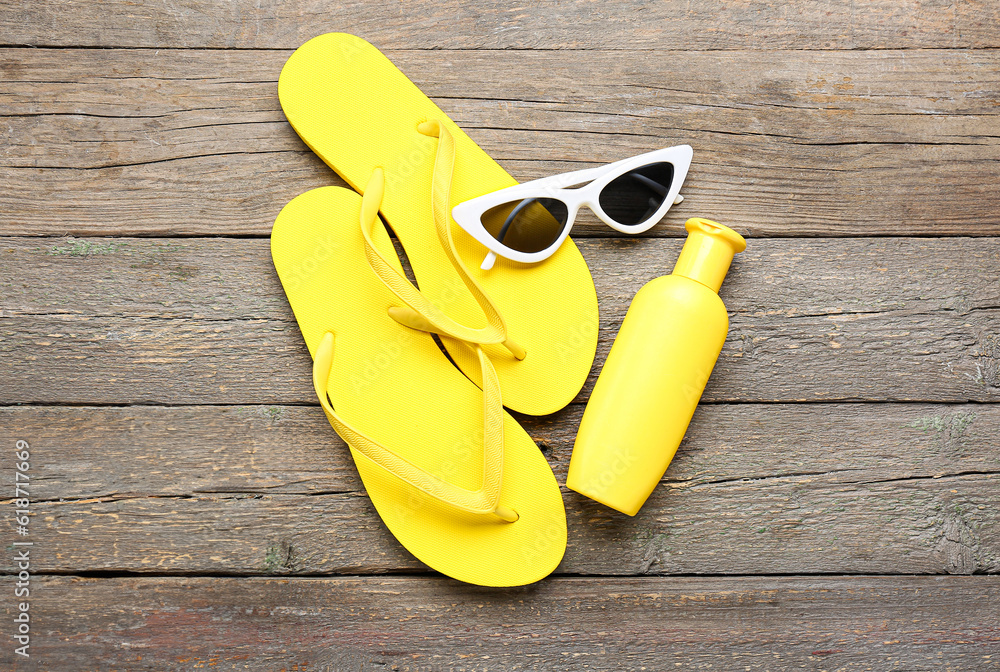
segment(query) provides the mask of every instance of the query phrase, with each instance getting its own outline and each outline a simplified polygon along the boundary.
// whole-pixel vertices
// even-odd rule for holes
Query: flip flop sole
[[[418,123],[438,118],[455,137],[456,157],[450,205],[517,183],[481,149],[375,47],[355,36],[329,33],[310,40],[290,56],[279,78],[279,97],[287,118],[305,143],[360,194],[376,167],[385,170],[386,188],[380,211],[403,245],[421,292],[451,317],[474,328],[486,325],[482,312],[445,255],[434,229],[431,206],[431,177],[438,141],[417,132]],[[486,346],[498,374],[506,407],[528,414],[543,415],[557,411],[573,400],[584,384],[594,360],[598,334],[598,311],[595,287],[586,263],[573,241],[568,239],[550,259],[529,266],[500,258],[490,272],[479,269],[487,250],[452,222],[453,234],[460,257],[500,310],[507,325],[509,337],[524,347],[529,356],[518,362],[501,346]],[[479,363],[469,349],[449,339],[443,339],[450,355],[468,376],[480,385]]]
[[[483,478],[483,392],[450,363],[430,335],[401,326],[386,314],[396,298],[376,277],[366,262],[359,222],[361,197],[340,187],[323,187],[294,198],[279,214],[271,234],[272,259],[311,354],[328,331],[335,333],[336,346],[329,384],[331,403],[345,421],[412,463],[456,485],[475,491]],[[519,519],[512,523],[460,512],[401,481],[352,448],[352,455],[370,498],[389,530],[413,555],[432,568],[461,581],[488,586],[524,585],[548,576],[560,562],[566,547],[566,518],[561,493],[548,462],[517,422],[504,412],[504,463],[500,501],[518,512]],[[375,227],[375,245],[398,264],[392,244],[383,227]]]

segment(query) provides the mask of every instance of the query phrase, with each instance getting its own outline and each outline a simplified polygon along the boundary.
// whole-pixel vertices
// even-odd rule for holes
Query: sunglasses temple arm
[[[498,234],[497,239],[501,244],[503,244],[506,234],[514,219],[526,206],[536,201],[536,198],[529,198],[521,201],[507,216]]]
[[[629,174],[634,180],[638,181],[662,197],[664,197],[667,193],[667,188],[659,183],[643,175],[634,172]]]
[[[668,189],[657,182],[638,173],[632,173],[631,176],[635,179],[641,182],[661,196],[666,196]],[[684,197],[682,195],[678,194],[674,200],[673,204],[676,205],[683,201]]]
[[[509,228],[517,214],[528,205],[536,201],[538,199],[532,198],[524,200],[516,206],[506,218],[497,236],[497,239],[502,245]],[[489,251],[480,267],[483,270],[490,270],[493,266],[497,257],[496,253]]]

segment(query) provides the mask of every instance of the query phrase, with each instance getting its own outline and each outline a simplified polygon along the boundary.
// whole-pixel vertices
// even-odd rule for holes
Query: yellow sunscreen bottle
[[[735,254],[744,250],[747,242],[734,230],[701,217],[686,221],[687,238],[672,274],[649,281],[634,297],[585,410],[571,458],[567,482],[569,488],[628,515],[635,515],[661,479],[681,442],[728,333],[728,313],[718,293]]]

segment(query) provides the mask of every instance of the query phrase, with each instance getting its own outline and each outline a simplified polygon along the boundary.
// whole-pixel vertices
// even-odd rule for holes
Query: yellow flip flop
[[[506,407],[528,414],[543,415],[557,411],[572,400],[584,384],[595,357],[598,329],[597,297],[589,270],[576,245],[569,239],[549,259],[531,266],[500,258],[490,271],[478,267],[487,250],[451,220],[451,208],[464,201],[517,183],[484,152],[376,48],[358,37],[340,33],[317,36],[295,51],[284,66],[279,81],[279,97],[286,116],[303,140],[359,194],[377,169],[383,171],[386,188],[381,212],[404,248],[421,292],[437,310],[437,320],[414,305],[393,315],[405,324],[439,333],[451,357],[467,376],[481,386],[480,366],[473,350],[463,343],[473,331],[496,367]],[[449,194],[437,183],[438,202],[431,202],[439,154],[446,142],[454,143]]]
[[[560,562],[566,548],[566,518],[561,493],[548,462],[524,430],[502,409],[497,377],[489,359],[477,345],[464,345],[478,364],[482,390],[451,365],[429,334],[400,325],[388,313],[400,301],[374,273],[366,257],[368,246],[399,275],[403,272],[385,228],[376,225],[380,186],[363,197],[335,186],[315,189],[292,200],[278,215],[271,236],[272,259],[312,357],[314,386],[330,422],[347,443],[369,496],[386,526],[409,551],[428,566],[461,581],[488,586],[524,585],[548,576]]]

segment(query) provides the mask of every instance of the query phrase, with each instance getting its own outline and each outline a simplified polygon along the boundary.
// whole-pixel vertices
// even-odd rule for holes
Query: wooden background
[[[994,0],[607,2],[322,2],[316,0],[2,1],[0,13],[0,425],[4,497],[12,494],[14,441],[27,440],[32,449],[32,658],[13,655],[13,546],[4,544],[0,664],[19,670],[964,670],[1000,667],[1000,7]],[[645,281],[671,270],[687,216],[708,215],[751,237],[722,290],[733,323],[727,344],[679,455],[642,513],[630,519],[564,489],[570,529],[566,558],[553,577],[527,588],[490,591],[429,573],[385,531],[309,387],[310,360],[270,263],[267,237],[278,210],[299,192],[340,181],[303,145],[283,118],[276,94],[278,72],[292,50],[312,36],[338,29],[372,41],[520,181],[682,142],[696,148],[683,203],[642,239],[620,239],[591,216],[574,229],[597,285],[602,313],[597,372],[632,296]],[[552,417],[522,420],[562,481],[593,377],[575,403]]]

